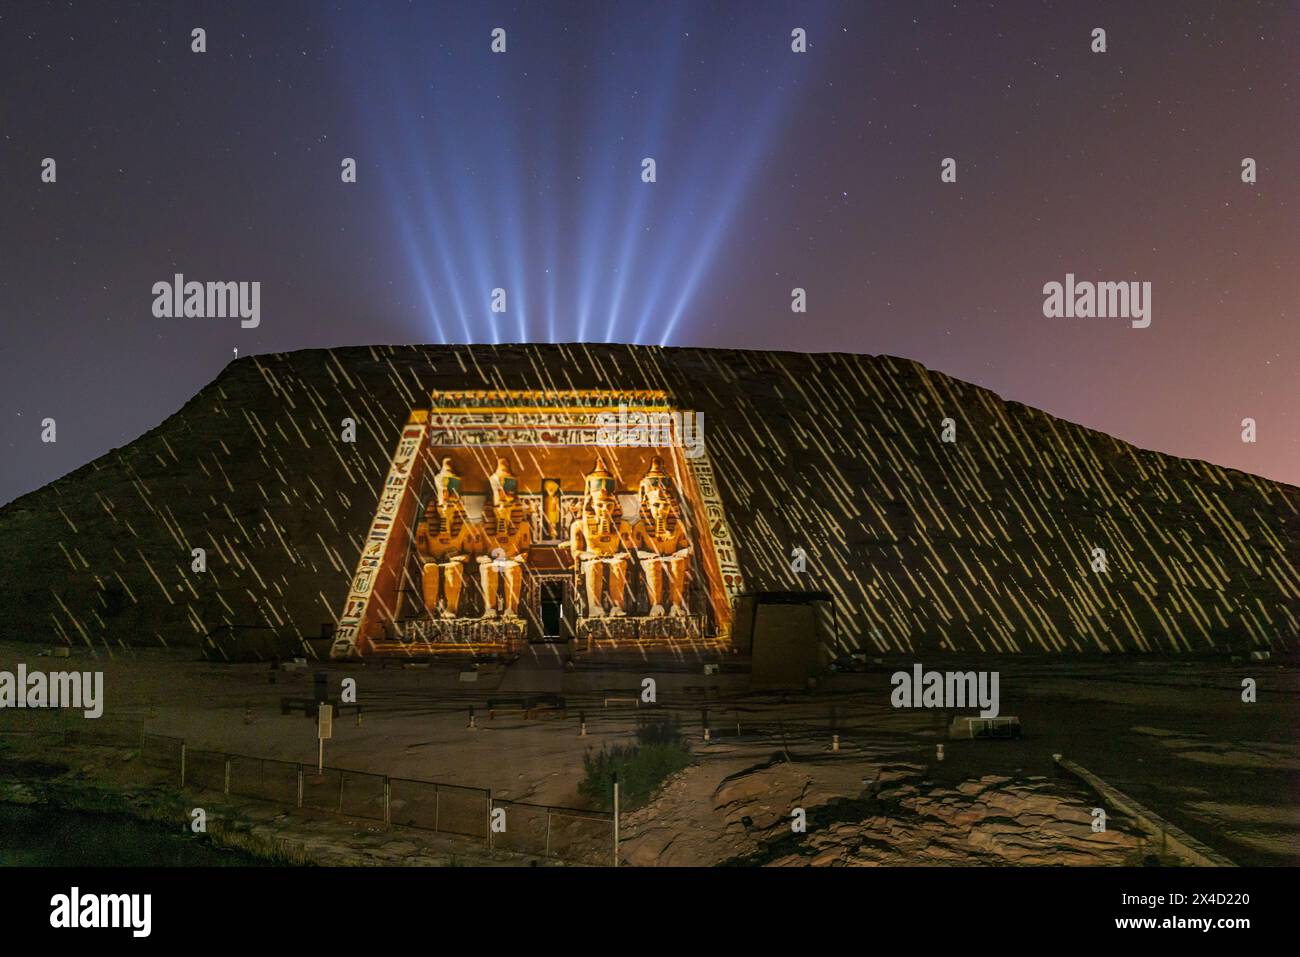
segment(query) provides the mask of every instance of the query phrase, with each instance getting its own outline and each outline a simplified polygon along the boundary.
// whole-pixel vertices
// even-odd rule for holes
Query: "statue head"
[[[643,514],[648,513],[657,528],[665,528],[669,518],[676,513],[676,503],[670,478],[664,470],[661,457],[655,456],[649,469],[640,484],[640,492]]]
[[[601,499],[613,499],[615,484],[613,476],[607,471],[602,458],[598,456],[596,460],[592,471],[586,477],[586,493],[592,500]]]
[[[496,470],[490,480],[490,484],[493,496],[493,505],[497,507],[508,507],[514,504],[517,498],[518,488],[518,482],[516,476],[510,471],[506,457],[499,457]]]
[[[461,478],[449,456],[442,460],[441,467],[434,480],[437,502],[440,508],[449,500],[454,500],[458,503],[460,498]]]
[[[605,467],[602,459],[598,457],[591,473],[586,476],[586,495],[588,506],[595,514],[601,522],[602,526],[608,526],[618,512],[618,500],[615,494],[615,480]]]
[[[441,519],[441,528],[450,528],[455,518],[461,511],[462,506],[460,494],[461,486],[461,479],[450,457],[444,458],[440,470],[434,479],[436,498],[430,502],[425,514],[434,510]]]

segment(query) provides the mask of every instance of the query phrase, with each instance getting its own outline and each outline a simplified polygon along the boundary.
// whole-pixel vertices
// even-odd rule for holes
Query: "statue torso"
[[[426,520],[421,525],[422,534],[417,535],[418,552],[424,557],[442,561],[455,556],[469,553],[476,537],[473,525],[462,515],[456,515],[450,523],[445,522],[440,514],[436,512],[426,513]]]
[[[486,553],[492,555],[499,549],[509,558],[514,558],[526,552],[531,542],[531,527],[529,512],[523,505],[515,504],[507,510],[499,510],[493,506],[485,506],[482,529]]]
[[[687,537],[681,523],[675,515],[670,515],[664,520],[657,523],[649,513],[644,513],[636,528],[639,547],[646,551],[652,551],[661,555],[671,554],[688,544]]]
[[[586,544],[586,549],[605,557],[613,555],[625,544],[630,530],[626,522],[618,518],[614,518],[603,529],[597,515],[588,513],[577,521],[583,538]]]

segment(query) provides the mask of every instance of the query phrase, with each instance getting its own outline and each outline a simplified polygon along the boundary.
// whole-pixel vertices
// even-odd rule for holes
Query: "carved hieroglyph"
[[[331,646],[330,657],[336,660],[354,657],[364,651],[364,641],[374,633],[380,620],[392,620],[400,558],[405,556],[411,515],[414,510],[416,475],[426,434],[427,412],[415,409],[404,427],[381,492],[375,514],[363,544],[360,559]],[[393,591],[386,600],[384,591]]]

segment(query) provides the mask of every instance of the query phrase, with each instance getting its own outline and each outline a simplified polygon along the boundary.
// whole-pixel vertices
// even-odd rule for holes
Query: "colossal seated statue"
[[[523,567],[527,560],[532,538],[530,517],[527,508],[518,499],[516,478],[509,470],[506,460],[500,457],[496,471],[490,481],[492,503],[485,507],[483,525],[483,553],[478,558],[485,602],[484,619],[496,618],[500,582],[503,577],[506,586],[501,617],[508,620],[516,619],[522,587]]]
[[[465,564],[478,548],[480,543],[479,531],[466,514],[460,496],[461,481],[450,459],[445,458],[435,480],[436,498],[428,504],[416,530],[416,546],[422,568],[422,591],[425,609],[431,617],[436,615],[440,606],[442,619],[455,619],[458,615]]]
[[[650,604],[649,617],[656,618],[665,615],[663,599],[663,578],[667,578],[669,597],[669,615],[675,617],[689,614],[683,600],[691,545],[682,520],[679,504],[670,478],[664,471],[660,457],[655,457],[648,472],[640,483],[640,517],[634,528],[634,537],[638,557],[646,579]]]
[[[623,518],[615,491],[614,479],[604,466],[602,459],[598,457],[592,472],[586,476],[581,515],[572,524],[570,531],[570,549],[585,581],[587,618],[599,618],[605,615],[603,599],[608,596],[610,617],[625,616],[623,605],[627,573],[628,552],[633,545],[630,526]]]

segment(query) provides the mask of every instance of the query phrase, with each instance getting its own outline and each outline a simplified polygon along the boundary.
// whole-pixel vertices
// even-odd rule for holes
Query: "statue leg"
[[[422,570],[422,593],[425,610],[430,617],[436,616],[437,611],[440,575],[437,563],[430,562],[424,564]]]
[[[517,562],[512,561],[508,565],[504,573],[506,581],[505,617],[510,618],[518,618],[518,608],[522,587],[522,566]]]
[[[463,570],[460,562],[451,562],[443,566],[445,571],[444,580],[444,590],[446,606],[441,617],[448,619],[457,618],[463,579]]]
[[[601,573],[602,563],[596,560],[587,560],[585,570],[587,598],[587,617],[598,618],[605,616],[600,597]]]
[[[648,596],[650,604],[649,617],[654,618],[663,616],[665,612],[662,602],[662,594],[661,581],[657,567],[658,562],[654,559],[642,559],[640,563],[646,579]]]
[[[622,559],[616,559],[608,564],[609,572],[609,590],[611,601],[610,615],[617,617],[626,615],[623,607],[624,590],[626,582],[626,561]]]
[[[484,595],[484,611],[482,617],[486,619],[495,618],[497,614],[497,601],[499,578],[499,573],[494,563],[487,562],[480,565],[482,586]]]
[[[687,564],[684,558],[675,558],[669,562],[667,570],[669,579],[669,585],[672,615],[683,616],[687,615],[687,610],[684,604],[684,591],[687,568]]]

